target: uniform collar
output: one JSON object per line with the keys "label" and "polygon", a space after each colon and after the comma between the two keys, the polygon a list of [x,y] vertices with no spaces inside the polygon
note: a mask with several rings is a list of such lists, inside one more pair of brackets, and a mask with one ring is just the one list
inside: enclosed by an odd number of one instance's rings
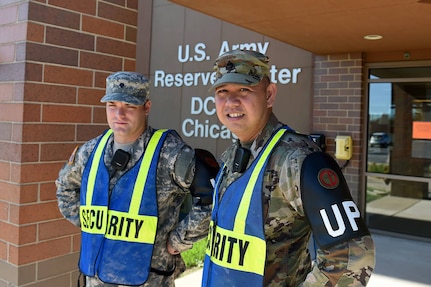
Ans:
{"label": "uniform collar", "polygon": [[[279,121],[275,115],[272,112],[271,115],[267,122],[265,126],[259,134],[255,139],[249,142],[240,142],[241,146],[250,150],[251,152],[251,159],[256,158],[263,147],[277,129],[283,126]],[[227,162],[230,156],[236,149],[237,144],[235,144],[224,152],[221,157],[222,161]]]}

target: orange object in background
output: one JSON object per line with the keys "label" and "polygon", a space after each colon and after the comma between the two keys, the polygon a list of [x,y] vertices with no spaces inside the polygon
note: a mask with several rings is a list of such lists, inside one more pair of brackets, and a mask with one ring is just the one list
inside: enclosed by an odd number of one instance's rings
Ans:
{"label": "orange object in background", "polygon": [[431,139],[431,122],[414,121],[413,123],[412,134],[412,138],[415,139]]}

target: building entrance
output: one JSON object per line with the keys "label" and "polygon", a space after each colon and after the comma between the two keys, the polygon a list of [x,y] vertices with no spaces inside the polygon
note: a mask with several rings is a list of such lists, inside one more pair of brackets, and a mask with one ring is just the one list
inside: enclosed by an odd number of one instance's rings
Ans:
{"label": "building entrance", "polygon": [[431,238],[431,66],[424,67],[384,68],[369,68],[368,91],[368,121],[366,182],[366,212],[367,222],[370,228]]}

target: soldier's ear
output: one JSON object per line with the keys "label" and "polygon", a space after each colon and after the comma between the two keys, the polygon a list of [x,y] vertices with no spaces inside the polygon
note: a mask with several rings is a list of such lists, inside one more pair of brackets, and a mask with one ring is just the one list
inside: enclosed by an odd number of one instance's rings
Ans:
{"label": "soldier's ear", "polygon": [[277,86],[273,83],[269,83],[269,84],[266,89],[266,98],[267,106],[268,108],[272,107],[275,101],[276,96],[277,92]]}
{"label": "soldier's ear", "polygon": [[147,100],[144,105],[144,110],[146,114],[147,115],[148,115],[151,109],[151,101],[149,100]]}

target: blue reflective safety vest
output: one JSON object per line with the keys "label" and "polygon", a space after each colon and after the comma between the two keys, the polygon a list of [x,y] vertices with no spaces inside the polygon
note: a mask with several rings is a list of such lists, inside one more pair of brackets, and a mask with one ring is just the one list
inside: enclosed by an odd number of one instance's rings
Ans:
{"label": "blue reflective safety vest", "polygon": [[160,151],[169,130],[158,130],[153,134],[143,155],[136,164],[120,178],[109,196],[109,174],[104,162],[105,147],[113,130],[107,130],[101,137],[90,157],[84,169],[80,194],[81,248],[79,263],[79,268],[84,275],[93,277],[97,274],[99,279],[107,283],[126,285],[141,285],[146,282],[150,271],[151,260],[157,228],[158,216],[156,185],[156,172]]}
{"label": "blue reflective safety vest", "polygon": [[[259,287],[263,286],[266,252],[262,200],[262,186],[265,167],[273,149],[287,129],[283,128],[277,131],[266,144],[263,150],[244,173],[227,188],[220,202],[218,202],[218,189],[223,176],[223,172],[219,172],[214,194],[214,203],[207,244],[206,254],[204,264],[202,283],[202,287],[216,287],[220,286],[239,287]],[[223,208],[219,209],[218,204],[222,204]]]}

